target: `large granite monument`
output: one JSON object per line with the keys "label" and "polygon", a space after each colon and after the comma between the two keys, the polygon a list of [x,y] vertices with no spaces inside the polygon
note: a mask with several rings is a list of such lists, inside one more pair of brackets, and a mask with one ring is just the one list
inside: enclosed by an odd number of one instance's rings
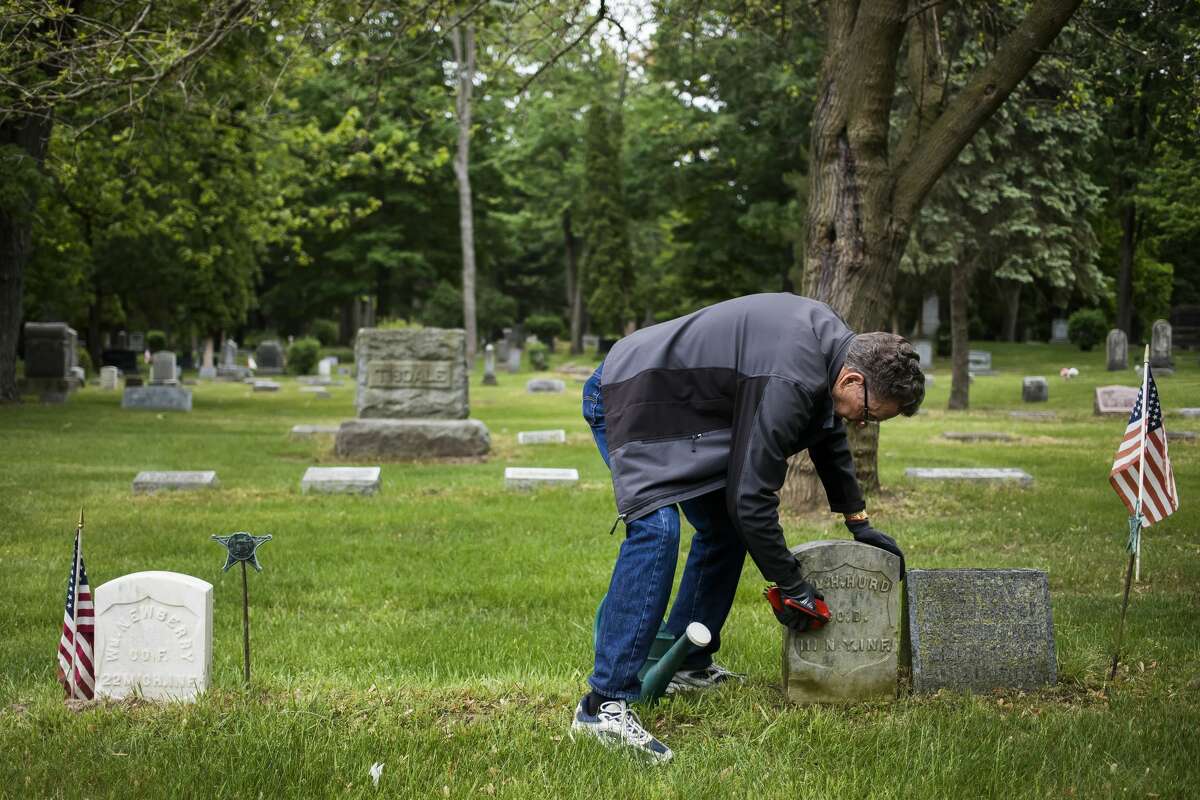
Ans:
{"label": "large granite monument", "polygon": [[257,373],[264,375],[283,375],[285,365],[284,352],[280,342],[273,340],[266,340],[259,344],[256,349],[255,358],[257,366]]}
{"label": "large granite monument", "polygon": [[910,665],[913,692],[929,693],[944,689],[985,692],[995,689],[1033,689],[1056,682],[1056,655],[1047,574],[1033,569],[959,569],[911,570],[906,575],[906,599],[905,654]]}
{"label": "large granite monument", "polygon": [[126,575],[98,586],[94,591],[96,696],[119,699],[134,696],[149,700],[193,701],[210,686],[212,653],[213,589],[212,584],[191,576],[166,571],[151,571]]}
{"label": "large granite monument", "polygon": [[76,364],[77,333],[64,322],[26,322],[24,328],[24,354],[25,372],[24,391],[38,394],[44,403],[62,403],[81,385],[71,371]]}
{"label": "large granite monument", "polygon": [[370,457],[395,460],[482,456],[490,450],[490,434],[481,421],[468,418],[468,373],[465,355],[465,333],[460,329],[419,329],[385,330],[367,328],[359,330],[355,343],[357,375],[356,411],[359,418],[342,423],[334,445],[339,458]]}
{"label": "large granite monument", "polygon": [[845,539],[804,543],[791,549],[800,561],[803,577],[824,595],[833,619],[820,630],[797,633],[785,627],[783,645],[783,682],[789,700],[799,703],[841,703],[892,699],[896,696],[901,625],[900,610],[899,558],[878,548]]}
{"label": "large granite monument", "polygon": [[181,411],[190,412],[192,408],[192,390],[178,385],[176,359],[175,354],[170,351],[160,351],[153,356],[151,367],[151,379],[149,385],[131,385],[127,382],[122,398],[122,408],[161,411]]}

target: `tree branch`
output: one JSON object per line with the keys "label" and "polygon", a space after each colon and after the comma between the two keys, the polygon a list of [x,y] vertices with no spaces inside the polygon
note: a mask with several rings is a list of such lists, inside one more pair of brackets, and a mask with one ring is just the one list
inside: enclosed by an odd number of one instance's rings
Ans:
{"label": "tree branch", "polygon": [[517,88],[515,95],[519,96],[546,70],[552,66],[564,55],[571,50],[581,41],[589,35],[607,15],[606,0],[601,0],[596,17],[584,29],[578,36],[554,54],[545,62],[526,80]]}

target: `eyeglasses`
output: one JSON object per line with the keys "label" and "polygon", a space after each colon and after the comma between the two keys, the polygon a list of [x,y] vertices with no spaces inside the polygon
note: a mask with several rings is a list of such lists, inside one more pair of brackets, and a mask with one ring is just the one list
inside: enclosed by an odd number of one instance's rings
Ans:
{"label": "eyeglasses", "polygon": [[864,426],[873,421],[870,417],[868,391],[865,377],[862,383],[863,391],[863,411],[861,419],[859,421],[859,426]]}

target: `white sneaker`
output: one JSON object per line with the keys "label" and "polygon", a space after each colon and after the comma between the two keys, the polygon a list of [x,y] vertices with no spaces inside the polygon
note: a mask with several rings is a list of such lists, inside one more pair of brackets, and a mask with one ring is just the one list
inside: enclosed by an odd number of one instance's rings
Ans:
{"label": "white sneaker", "polygon": [[675,673],[665,690],[667,694],[682,692],[706,690],[720,685],[728,681],[744,682],[747,677],[743,674],[735,673],[713,662],[708,668],[696,670],[681,670]]}
{"label": "white sneaker", "polygon": [[673,756],[672,751],[642,727],[639,719],[624,700],[613,700],[602,702],[595,716],[586,713],[586,696],[577,706],[571,726],[571,735],[573,739],[576,732],[585,732],[595,737],[605,745],[623,745],[634,749],[659,762],[669,762]]}

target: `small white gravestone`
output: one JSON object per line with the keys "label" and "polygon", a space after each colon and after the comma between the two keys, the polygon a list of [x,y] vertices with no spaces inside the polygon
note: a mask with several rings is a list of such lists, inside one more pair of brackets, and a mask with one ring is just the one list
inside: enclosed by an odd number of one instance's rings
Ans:
{"label": "small white gravestone", "polygon": [[114,366],[102,366],[99,372],[100,389],[107,391],[112,391],[117,389],[119,378],[119,370]]}
{"label": "small white gravestone", "polygon": [[122,576],[97,587],[94,593],[95,620],[96,696],[118,699],[134,696],[152,700],[194,701],[210,685],[212,650],[213,586],[193,576],[163,571],[149,571]]}
{"label": "small white gravestone", "polygon": [[306,470],[301,482],[302,493],[347,494],[374,494],[379,491],[381,483],[381,467],[311,467]]}
{"label": "small white gravestone", "polygon": [[543,444],[560,444],[566,442],[566,437],[565,430],[561,429],[554,430],[545,430],[518,432],[518,444],[522,445]]}
{"label": "small white gravestone", "polygon": [[947,481],[961,481],[995,483],[1016,482],[1024,486],[1033,484],[1033,477],[1022,470],[1013,468],[908,468],[905,472],[906,477],[922,480]]}
{"label": "small white gravestone", "polygon": [[206,471],[147,471],[139,472],[135,478],[132,486],[134,494],[150,494],[161,491],[208,489],[218,488],[219,484],[216,472],[212,470]]}
{"label": "small white gravestone", "polygon": [[933,367],[933,349],[932,342],[928,340],[918,340],[913,342],[913,346],[919,357],[919,365],[922,370],[927,370]]}
{"label": "small white gravestone", "polygon": [[505,488],[525,490],[543,486],[567,486],[576,484],[579,479],[577,469],[535,468],[517,468],[511,467],[505,469]]}

